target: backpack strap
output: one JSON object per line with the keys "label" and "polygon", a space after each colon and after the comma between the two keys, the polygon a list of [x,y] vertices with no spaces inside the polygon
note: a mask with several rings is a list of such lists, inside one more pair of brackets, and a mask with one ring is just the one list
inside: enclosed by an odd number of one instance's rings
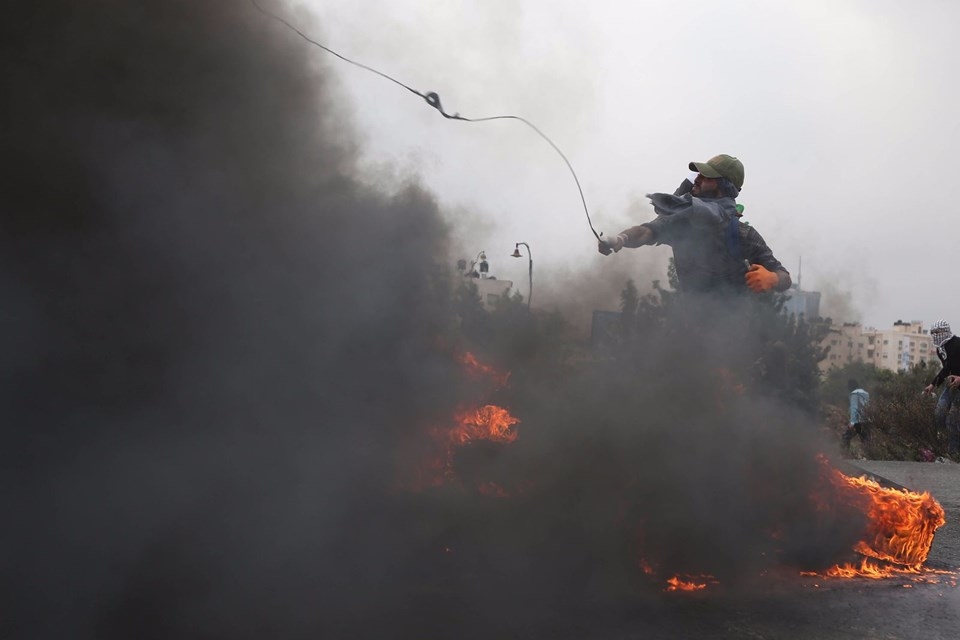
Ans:
{"label": "backpack strap", "polygon": [[727,223],[726,238],[726,242],[729,255],[739,263],[742,259],[742,251],[739,228],[740,224],[738,216],[731,216],[731,220]]}

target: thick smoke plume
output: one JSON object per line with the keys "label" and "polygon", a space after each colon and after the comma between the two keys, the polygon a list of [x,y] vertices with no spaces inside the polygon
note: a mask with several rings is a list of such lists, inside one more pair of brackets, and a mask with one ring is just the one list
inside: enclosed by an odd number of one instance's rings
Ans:
{"label": "thick smoke plume", "polygon": [[342,603],[364,602],[384,569],[354,550],[382,547],[383,512],[374,499],[390,476],[390,442],[448,386],[443,364],[431,362],[432,344],[445,329],[444,228],[432,199],[414,186],[389,199],[357,186],[348,117],[313,50],[243,2],[47,3],[20,7],[17,36],[5,40],[4,190],[3,194],[4,398],[7,411],[8,495],[15,511],[5,575],[17,579],[11,632],[21,637],[252,636],[319,633]]}
{"label": "thick smoke plume", "polygon": [[[450,488],[418,494],[396,490],[396,470],[415,450],[423,425],[438,424],[471,392],[449,354],[458,340],[443,218],[430,195],[413,184],[392,196],[380,194],[357,179],[349,113],[326,69],[334,62],[243,2],[223,0],[106,1],[23,3],[5,19],[18,28],[4,39],[2,242],[5,439],[5,575],[11,586],[2,635],[15,638],[301,638],[459,634],[517,625],[535,634],[568,603],[631,590],[636,534],[655,558],[678,571],[709,571],[732,578],[750,569],[764,527],[781,515],[787,524],[803,524],[802,498],[815,473],[802,419],[768,402],[750,403],[733,394],[719,413],[703,351],[716,342],[702,336],[675,350],[649,349],[628,371],[613,362],[574,376],[533,366],[518,372],[503,398],[522,421],[518,445],[463,464],[524,488],[514,501],[491,501]],[[793,560],[808,560],[796,526]]]}

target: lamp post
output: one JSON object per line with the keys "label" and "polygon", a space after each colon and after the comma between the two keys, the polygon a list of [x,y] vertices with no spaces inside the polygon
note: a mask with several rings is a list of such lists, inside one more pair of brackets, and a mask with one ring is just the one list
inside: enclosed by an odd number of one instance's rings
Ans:
{"label": "lamp post", "polygon": [[529,311],[532,295],[532,254],[529,245],[524,242],[519,242],[515,244],[515,249],[511,256],[518,258],[523,257],[519,250],[519,246],[522,245],[526,248],[528,256],[528,280],[529,290],[527,300],[527,306]]}

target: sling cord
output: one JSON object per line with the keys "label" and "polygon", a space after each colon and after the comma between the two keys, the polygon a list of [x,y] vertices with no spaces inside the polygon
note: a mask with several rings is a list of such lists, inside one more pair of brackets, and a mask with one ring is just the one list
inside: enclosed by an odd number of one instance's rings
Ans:
{"label": "sling cord", "polygon": [[312,39],[286,20],[262,8],[256,0],[250,1],[258,11],[266,16],[279,22],[308,42],[346,62],[376,74],[400,86],[425,100],[427,104],[436,109],[446,119],[470,122],[479,122],[510,119],[519,121],[527,125],[547,142],[560,156],[566,164],[576,183],[587,220],[593,234],[600,242],[601,235],[594,229],[580,182],[569,160],[556,144],[538,128],[529,121],[522,117],[514,115],[504,115],[476,118],[470,118],[462,116],[458,113],[449,114],[442,107],[439,95],[435,92],[423,93],[376,69],[350,59]]}

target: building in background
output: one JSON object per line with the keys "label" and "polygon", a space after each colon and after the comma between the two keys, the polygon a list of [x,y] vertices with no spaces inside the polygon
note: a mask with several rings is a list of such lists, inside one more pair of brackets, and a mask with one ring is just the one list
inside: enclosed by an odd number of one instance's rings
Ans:
{"label": "building in background", "polygon": [[507,280],[500,280],[490,274],[488,261],[484,251],[481,251],[473,261],[468,265],[466,260],[461,259],[457,262],[457,267],[462,276],[470,279],[477,287],[479,297],[484,307],[489,310],[494,308],[501,298],[508,297],[514,282]]}
{"label": "building in background", "polygon": [[513,282],[508,280],[500,280],[494,277],[482,277],[473,281],[477,286],[480,298],[485,308],[490,309],[494,308],[501,298],[509,297]]}
{"label": "building in background", "polygon": [[797,276],[793,284],[785,293],[787,299],[783,307],[784,314],[802,316],[809,321],[820,318],[820,302],[821,296],[820,292],[814,291],[805,291],[801,289],[802,273],[802,256],[798,264]]}
{"label": "building in background", "polygon": [[812,291],[804,291],[800,289],[798,284],[795,284],[785,292],[787,299],[783,307],[784,313],[791,314],[798,316],[803,315],[805,319],[810,320],[816,319],[820,317],[820,300],[821,296],[820,292]]}
{"label": "building in background", "polygon": [[828,356],[819,364],[822,372],[835,367],[839,368],[856,361],[872,364],[879,368],[895,371],[905,371],[918,364],[929,362],[937,358],[928,330],[924,329],[922,321],[917,320],[908,322],[897,320],[890,329],[878,329],[871,327],[864,327],[858,323],[844,323],[840,325],[831,325],[829,332],[820,345],[829,348]]}

